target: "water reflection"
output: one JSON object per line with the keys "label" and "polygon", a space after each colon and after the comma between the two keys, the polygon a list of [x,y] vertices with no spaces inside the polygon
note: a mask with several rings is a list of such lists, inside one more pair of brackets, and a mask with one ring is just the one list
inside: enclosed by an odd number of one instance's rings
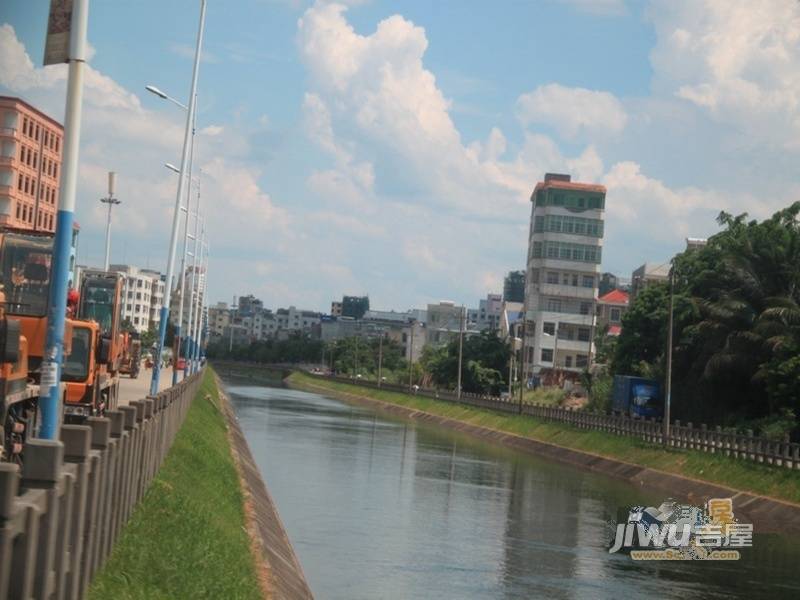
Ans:
{"label": "water reflection", "polygon": [[276,388],[229,387],[243,429],[275,501],[313,590],[319,598],[604,598],[654,597],[665,598],[800,597],[800,583],[793,570],[800,556],[798,544],[790,539],[756,537],[754,548],[739,562],[637,563],[624,555],[608,555],[606,544],[606,522],[616,519],[617,507],[640,503],[660,504],[665,494],[475,441],[465,436],[393,420],[314,394]]}

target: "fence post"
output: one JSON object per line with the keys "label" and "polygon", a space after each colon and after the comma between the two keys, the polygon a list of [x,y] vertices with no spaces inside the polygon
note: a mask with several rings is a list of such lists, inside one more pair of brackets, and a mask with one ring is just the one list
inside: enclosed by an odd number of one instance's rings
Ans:
{"label": "fence post", "polygon": [[[16,511],[14,504],[18,493],[19,479],[19,467],[15,464],[2,462],[0,466],[0,554],[3,558],[0,562],[0,598],[7,598],[9,593],[11,566],[15,558],[12,554],[14,535],[14,519]],[[19,577],[22,573],[15,570],[15,576]]]}
{"label": "fence post", "polygon": [[86,510],[89,480],[91,443],[91,427],[80,425],[62,425],[60,432],[61,440],[64,445],[64,462],[75,465],[75,478],[73,503],[69,517],[70,521],[69,540],[67,541],[68,559],[63,580],[63,597],[70,599],[84,598],[86,590],[80,588],[81,578],[80,574],[81,566],[81,557],[84,551],[84,541]]}
{"label": "fence post", "polygon": [[40,490],[43,494],[42,503],[37,507],[42,511],[39,515],[38,537],[36,541],[35,562],[31,571],[34,575],[33,588],[33,595],[38,598],[49,597],[53,591],[54,581],[52,574],[55,555],[59,505],[56,489],[63,463],[63,445],[60,441],[39,439],[29,440],[25,447],[25,461],[23,465],[21,483],[23,490]]}

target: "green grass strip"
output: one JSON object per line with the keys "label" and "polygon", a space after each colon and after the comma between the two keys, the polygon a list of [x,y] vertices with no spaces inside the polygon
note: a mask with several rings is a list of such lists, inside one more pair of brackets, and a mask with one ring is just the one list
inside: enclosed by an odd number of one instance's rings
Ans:
{"label": "green grass strip", "polygon": [[129,521],[109,560],[91,585],[89,597],[94,599],[221,598],[260,598],[254,562],[245,528],[243,497],[228,441],[224,417],[204,396],[209,393],[219,407],[218,393],[211,369],[207,369],[203,383],[171,450],[151,487]]}
{"label": "green grass strip", "polygon": [[401,405],[464,422],[607,457],[638,465],[730,487],[739,490],[800,503],[800,471],[762,465],[756,463],[698,451],[669,449],[628,436],[618,436],[604,432],[580,429],[567,424],[550,422],[528,416],[508,415],[487,410],[395,392],[383,391],[332,381],[302,373],[294,372],[288,380],[299,387],[308,384]]}

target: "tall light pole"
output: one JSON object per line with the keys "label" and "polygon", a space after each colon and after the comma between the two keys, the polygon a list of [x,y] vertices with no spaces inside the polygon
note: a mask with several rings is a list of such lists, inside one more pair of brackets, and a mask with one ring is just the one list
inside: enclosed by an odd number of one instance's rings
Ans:
{"label": "tall light pole", "polygon": [[463,344],[465,321],[465,308],[462,304],[461,311],[459,329],[459,346],[458,369],[457,398],[460,401],[462,393],[462,371],[463,349]]}
{"label": "tall light pole", "polygon": [[106,234],[105,254],[104,267],[104,271],[108,271],[110,264],[111,223],[112,221],[112,207],[115,205],[122,204],[120,200],[114,197],[115,189],[115,182],[116,176],[115,172],[108,172],[108,197],[100,199],[100,202],[108,205],[108,212]]}
{"label": "tall light pole", "polygon": [[[200,305],[200,291],[201,283],[200,278],[197,274],[198,264],[202,265],[202,257],[205,235],[205,227],[204,218],[202,221],[199,212],[199,193],[198,196],[198,213],[195,220],[195,226],[194,247],[192,255],[193,262],[191,271],[190,282],[190,294],[189,314],[187,323],[188,329],[187,356],[193,361],[196,353],[196,345],[199,337],[198,334],[197,317],[199,317]],[[189,374],[193,369],[186,363],[184,369],[184,375]]]}
{"label": "tall light pole", "polygon": [[72,7],[68,56],[68,75],[66,97],[63,149],[63,167],[61,172],[59,209],[57,215],[48,310],[48,320],[44,356],[40,366],[40,405],[42,421],[39,436],[45,439],[58,439],[62,408],[59,382],[61,377],[71,243],[76,200],[81,124],[84,63],[87,59],[86,35],[88,23],[88,0],[73,0]]}
{"label": "tall light pole", "polygon": [[[183,317],[183,312],[185,297],[185,265],[187,256],[188,242],[190,237],[189,230],[189,223],[191,199],[191,190],[194,149],[196,133],[196,113],[197,93],[192,99],[195,110],[192,126],[189,159],[189,165],[186,207],[181,207],[185,212],[184,235],[183,251],[181,261],[179,291],[180,300],[177,324],[174,331],[173,350],[174,362],[172,372],[172,386],[176,385],[178,376],[177,361],[181,354]],[[145,89],[161,98],[167,100],[188,111],[189,107],[152,85],[148,85]],[[181,170],[170,163],[165,163],[165,166],[179,175],[181,174]]]}
{"label": "tall light pole", "polygon": [[[180,216],[180,206],[184,191],[186,167],[188,160],[189,142],[196,105],[191,101],[186,120],[180,169],[180,174],[173,215],[167,263],[166,282],[163,303],[160,313],[159,334],[150,388],[151,396],[158,393],[160,376],[161,358],[164,346],[169,317],[173,275]],[[194,99],[197,91],[197,83],[206,9],[206,0],[200,0],[200,16],[190,92],[188,98]]]}
{"label": "tall light pole", "polygon": [[202,284],[198,284],[198,290],[200,293],[198,297],[198,309],[196,312],[196,332],[195,359],[193,372],[199,370],[203,337],[205,330],[204,323],[207,313],[207,280],[209,249],[209,245],[206,239],[203,245],[203,253],[204,257],[200,268],[203,275]]}

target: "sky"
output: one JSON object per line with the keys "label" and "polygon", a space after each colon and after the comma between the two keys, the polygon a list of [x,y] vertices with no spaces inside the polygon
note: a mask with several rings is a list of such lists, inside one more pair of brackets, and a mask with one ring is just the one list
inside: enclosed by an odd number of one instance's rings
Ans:
{"label": "sky", "polygon": [[[531,190],[546,172],[567,172],[576,180],[608,186],[602,269],[624,277],[644,262],[662,263],[685,246],[684,238],[713,235],[720,210],[762,219],[800,198],[796,169],[800,152],[800,3],[789,0],[557,0],[481,2],[471,0],[314,2],[301,0],[209,0],[199,83],[195,165],[200,166],[200,197],[210,249],[209,298],[213,303],[252,293],[271,307],[288,306],[325,311],[344,294],[369,294],[372,308],[403,310],[446,299],[474,306],[489,292],[500,292],[507,271],[525,268]],[[115,170],[121,206],[115,207],[111,261],[164,270],[178,177],[162,165],[179,162],[185,117],[181,109],[145,91],[149,83],[186,102],[200,7],[198,0],[91,0],[89,20],[90,59],[85,81],[76,218],[82,226],[78,257],[81,264],[101,265],[104,253],[106,172]],[[49,1],[3,0],[0,4],[0,94],[20,96],[61,121],[65,110],[66,65],[41,67]]]}

